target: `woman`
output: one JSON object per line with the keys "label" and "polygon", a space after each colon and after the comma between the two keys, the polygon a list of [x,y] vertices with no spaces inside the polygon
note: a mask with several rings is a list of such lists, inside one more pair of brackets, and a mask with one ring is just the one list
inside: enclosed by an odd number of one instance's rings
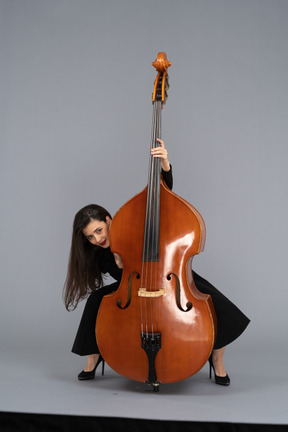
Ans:
{"label": "woman", "polygon": [[[104,370],[104,361],[99,351],[95,336],[95,323],[100,304],[103,296],[117,290],[122,276],[122,265],[121,258],[110,251],[109,230],[112,218],[108,211],[97,205],[88,205],[82,209],[75,215],[69,264],[64,290],[64,302],[67,310],[75,308],[80,300],[88,296],[79,327],[72,350],[76,354],[83,356],[88,356],[85,369],[78,376],[78,380],[94,379],[97,366],[102,362],[102,375]],[[249,319],[230,301],[207,281],[193,271],[193,276],[196,287],[200,292],[211,295],[217,318],[217,337],[212,354],[209,360],[210,364],[210,376],[213,367],[216,384],[229,385],[230,379],[226,372],[223,361],[225,347],[239,336],[245,329],[249,323]],[[172,168],[168,159],[168,154],[163,141],[158,139],[160,146],[151,150],[152,157],[161,158],[162,175],[167,186],[171,189],[173,185]],[[104,285],[103,274],[109,274],[117,281],[109,285]]]}

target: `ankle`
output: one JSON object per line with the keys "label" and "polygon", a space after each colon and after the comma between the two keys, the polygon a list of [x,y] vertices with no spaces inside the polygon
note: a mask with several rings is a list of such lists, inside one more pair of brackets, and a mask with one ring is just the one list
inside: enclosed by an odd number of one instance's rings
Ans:
{"label": "ankle", "polygon": [[224,377],[226,374],[226,372],[223,360],[223,353],[217,352],[219,350],[214,350],[212,353],[212,362],[215,373],[217,375],[221,377]]}
{"label": "ankle", "polygon": [[86,372],[92,371],[94,369],[99,358],[99,354],[90,354],[92,355],[88,355],[86,366],[84,370]]}

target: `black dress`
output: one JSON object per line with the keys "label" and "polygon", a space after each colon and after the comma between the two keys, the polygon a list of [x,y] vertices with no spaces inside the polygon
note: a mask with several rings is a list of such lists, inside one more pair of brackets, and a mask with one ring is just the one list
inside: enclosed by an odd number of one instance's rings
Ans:
{"label": "black dress", "polygon": [[[82,356],[99,353],[95,335],[95,326],[97,314],[100,306],[101,301],[104,296],[117,290],[122,276],[122,270],[118,268],[115,262],[114,256],[109,247],[101,250],[101,255],[99,261],[99,268],[103,274],[108,273],[116,280],[116,282],[93,291],[87,299],[78,330],[71,352]],[[217,319],[217,337],[215,342],[214,349],[222,348],[238,338],[248,325],[250,321],[235,305],[211,284],[206,280],[193,271],[192,272],[195,284],[198,290],[203,293],[211,296],[214,306]],[[172,167],[169,172],[162,171],[163,179],[171,190],[173,185]]]}

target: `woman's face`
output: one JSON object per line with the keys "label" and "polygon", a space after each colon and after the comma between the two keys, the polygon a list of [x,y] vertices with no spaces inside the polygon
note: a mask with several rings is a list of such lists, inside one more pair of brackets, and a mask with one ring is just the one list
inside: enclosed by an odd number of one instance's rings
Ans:
{"label": "woman's face", "polygon": [[88,240],[91,244],[99,246],[104,248],[108,248],[110,246],[109,237],[109,231],[111,220],[107,215],[106,220],[106,222],[93,219],[88,224],[82,231],[83,234]]}

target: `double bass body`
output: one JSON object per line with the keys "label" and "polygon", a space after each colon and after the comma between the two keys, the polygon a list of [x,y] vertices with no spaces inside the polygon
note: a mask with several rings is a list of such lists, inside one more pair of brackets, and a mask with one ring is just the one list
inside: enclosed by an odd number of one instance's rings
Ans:
{"label": "double bass body", "polygon": [[146,189],[126,203],[114,216],[110,230],[110,239],[111,249],[122,257],[123,265],[123,274],[120,286],[116,292],[103,298],[98,315],[96,332],[98,344],[103,356],[113,370],[130,379],[143,382],[149,381],[149,364],[145,350],[141,347],[141,333],[147,330],[150,335],[153,331],[161,334],[161,346],[155,358],[155,369],[157,381],[161,383],[169,383],[182,380],[198,372],[206,362],[213,348],[215,335],[214,310],[210,297],[199,292],[196,288],[192,279],[191,264],[191,256],[200,251],[203,245],[204,227],[202,219],[196,210],[186,202],[167,189],[165,185],[161,183],[161,199],[160,203],[161,213],[159,262],[153,262],[145,287],[141,286],[143,262],[142,257],[145,219]]}
{"label": "double bass body", "polygon": [[[120,285],[117,291],[103,298],[98,314],[96,325],[96,335],[101,354],[113,370],[122,375],[135,381],[148,382],[154,385],[177,382],[197,373],[207,361],[214,345],[216,333],[216,322],[214,309],[210,296],[200,293],[195,286],[192,276],[192,257],[203,250],[205,242],[205,224],[197,210],[186,201],[168,189],[163,180],[157,180],[159,166],[150,166],[149,181],[147,187],[121,207],[113,218],[110,230],[110,244],[112,252],[119,254],[123,263],[123,273]],[[156,130],[154,141],[160,131]]]}

